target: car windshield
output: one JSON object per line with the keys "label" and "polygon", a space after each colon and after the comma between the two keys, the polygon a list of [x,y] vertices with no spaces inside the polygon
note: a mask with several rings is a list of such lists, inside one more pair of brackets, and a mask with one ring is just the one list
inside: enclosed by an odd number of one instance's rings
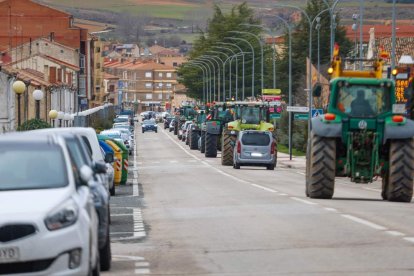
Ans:
{"label": "car windshield", "polygon": [[254,132],[250,133],[244,133],[241,140],[243,145],[254,146],[266,146],[270,144],[270,139],[269,134],[257,132],[258,133]]}
{"label": "car windshield", "polygon": [[154,121],[152,120],[145,120],[144,119],[143,124],[154,124]]}
{"label": "car windshield", "polygon": [[125,129],[129,129],[129,126],[127,125],[114,125],[113,128]]}
{"label": "car windshield", "polygon": [[0,145],[0,173],[2,176],[2,181],[0,181],[0,190],[18,190],[43,189],[60,188],[68,185],[68,181],[67,172],[62,151],[59,147],[55,146],[30,143],[22,145],[22,143],[16,143],[12,144],[4,144]]}
{"label": "car windshield", "polygon": [[390,97],[389,88],[385,87],[365,85],[352,85],[340,87],[338,95],[337,104],[337,109],[342,112],[354,117],[373,117],[377,115],[385,112],[390,111]]}

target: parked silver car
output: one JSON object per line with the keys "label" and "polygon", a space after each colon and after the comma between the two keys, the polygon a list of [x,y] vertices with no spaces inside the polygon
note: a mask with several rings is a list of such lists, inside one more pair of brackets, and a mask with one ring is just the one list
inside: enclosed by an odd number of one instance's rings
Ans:
{"label": "parked silver car", "polygon": [[265,166],[269,170],[274,170],[276,163],[277,156],[276,145],[271,132],[267,131],[245,130],[247,131],[240,131],[237,138],[236,143],[234,147],[233,162],[233,167],[236,169],[240,169],[240,166]]}

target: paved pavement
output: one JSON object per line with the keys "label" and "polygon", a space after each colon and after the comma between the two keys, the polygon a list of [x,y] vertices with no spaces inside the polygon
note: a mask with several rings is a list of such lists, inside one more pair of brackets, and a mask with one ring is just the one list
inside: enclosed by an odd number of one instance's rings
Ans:
{"label": "paved pavement", "polygon": [[333,200],[316,200],[306,198],[304,194],[304,182],[303,158],[296,158],[292,161],[285,155],[280,154],[277,168],[273,172],[262,168],[243,167],[239,170],[221,166],[219,158],[206,158],[197,151],[192,151],[169,132],[159,131],[159,133],[137,133],[137,153],[136,162],[132,161],[137,169],[136,174],[131,173],[129,184],[117,190],[118,195],[111,201],[118,213],[112,215],[113,269],[103,275],[250,275],[413,275],[414,235],[413,204],[382,202],[380,195],[381,183],[377,181],[368,185],[354,184],[343,178],[337,180],[335,194]]}
{"label": "paved pavement", "polygon": [[279,167],[286,168],[298,169],[302,169],[304,170],[306,166],[306,157],[304,156],[292,156],[292,159],[290,160],[289,154],[278,152],[278,163]]}

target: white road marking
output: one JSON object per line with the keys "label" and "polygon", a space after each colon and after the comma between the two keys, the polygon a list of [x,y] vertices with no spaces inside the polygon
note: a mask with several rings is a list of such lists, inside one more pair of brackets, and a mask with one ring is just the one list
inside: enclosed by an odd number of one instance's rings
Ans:
{"label": "white road marking", "polygon": [[295,172],[301,175],[304,175],[305,177],[306,174],[302,172],[297,172],[299,171]]}
{"label": "white road marking", "polygon": [[277,193],[277,191],[263,186],[252,183],[250,185],[257,188],[273,193]]}
{"label": "white road marking", "polygon": [[139,192],[138,181],[139,180],[135,179],[133,181],[133,196],[139,197],[137,196],[139,196]]}
{"label": "white road marking", "polygon": [[414,237],[404,237],[403,239],[410,242],[414,243]]}
{"label": "white road marking", "polygon": [[348,219],[353,221],[364,225],[377,230],[385,230],[388,228],[385,228],[385,227],[371,222],[364,219],[359,218],[351,215],[344,214],[340,215]]}
{"label": "white road marking", "polygon": [[138,177],[138,171],[133,171],[134,179],[137,179]]}
{"label": "white road marking", "polygon": [[135,265],[137,267],[148,267],[149,266],[149,262],[145,262],[139,261],[141,262],[136,262]]}
{"label": "white road marking", "polygon": [[382,190],[380,189],[371,188],[363,187],[363,189],[371,191],[380,192],[382,192]]}
{"label": "white road marking", "polygon": [[313,202],[303,199],[295,197],[291,197],[289,198],[306,204],[311,205],[317,205],[317,203]]}
{"label": "white road marking", "polygon": [[281,193],[278,195],[283,196],[287,196],[289,194]]}
{"label": "white road marking", "polygon": [[143,269],[135,269],[135,274],[149,274],[150,272],[150,270],[145,268],[141,268]]}
{"label": "white road marking", "polygon": [[134,228],[133,237],[144,237],[146,236],[146,232],[144,228],[143,220],[141,210],[140,208],[134,208],[133,211],[133,220]]}
{"label": "white road marking", "polygon": [[113,258],[117,261],[142,261],[146,259],[143,257],[135,256],[119,255],[112,255]]}
{"label": "white road marking", "polygon": [[176,160],[171,160],[168,162],[173,163],[178,163],[178,161]]}
{"label": "white road marking", "polygon": [[333,208],[325,207],[324,209],[331,212],[338,212],[337,209]]}
{"label": "white road marking", "polygon": [[397,231],[393,231],[389,230],[391,231],[386,231],[384,232],[392,236],[405,236],[405,234]]}
{"label": "white road marking", "polygon": [[[119,214],[111,214],[111,217],[120,216],[130,216],[133,214],[131,213],[121,213]],[[112,210],[112,207],[111,208]]]}
{"label": "white road marking", "polygon": [[141,165],[144,163],[142,162],[137,162],[134,164]]}

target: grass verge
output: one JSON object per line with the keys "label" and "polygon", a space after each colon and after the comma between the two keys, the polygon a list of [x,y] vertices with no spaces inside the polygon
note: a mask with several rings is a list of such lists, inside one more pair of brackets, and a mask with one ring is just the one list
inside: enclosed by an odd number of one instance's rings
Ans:
{"label": "grass verge", "polygon": [[[284,146],[285,145],[278,144],[277,148],[278,152],[285,153],[285,154],[289,154],[289,150],[288,147]],[[306,156],[306,153],[301,151],[294,148],[292,150],[292,155],[295,156]]]}

